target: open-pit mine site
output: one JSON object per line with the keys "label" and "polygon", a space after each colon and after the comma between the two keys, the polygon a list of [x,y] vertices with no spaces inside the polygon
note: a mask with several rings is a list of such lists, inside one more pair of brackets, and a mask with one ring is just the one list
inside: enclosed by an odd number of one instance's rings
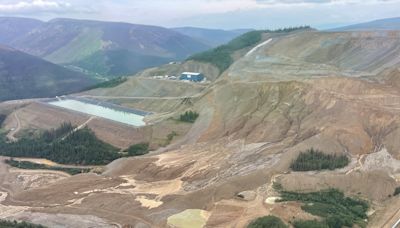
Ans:
{"label": "open-pit mine site", "polygon": [[[123,227],[147,228],[160,227],[182,228],[243,227],[327,227],[331,228],[350,227],[395,228],[400,226],[400,31],[391,30],[355,31],[319,31],[306,26],[291,29],[252,31],[240,36],[221,48],[194,55],[185,61],[175,62],[146,69],[111,86],[101,86],[57,96],[3,101],[0,105],[0,113],[2,117],[0,151],[0,220],[23,221],[46,227]],[[218,56],[225,56],[232,61],[220,62],[210,57],[213,53]],[[177,77],[183,72],[200,72]]]}

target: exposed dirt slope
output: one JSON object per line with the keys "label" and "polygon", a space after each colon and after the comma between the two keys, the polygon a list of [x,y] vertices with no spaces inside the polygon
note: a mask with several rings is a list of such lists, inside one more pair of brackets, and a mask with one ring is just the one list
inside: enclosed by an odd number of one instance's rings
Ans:
{"label": "exposed dirt slope", "polygon": [[334,76],[348,76],[352,77],[369,76],[376,74],[388,67],[392,67],[398,65],[400,61],[400,32],[395,31],[365,32],[329,33],[313,32],[309,31],[274,39],[267,45],[253,54],[236,62],[231,68],[229,75],[232,79],[253,81],[269,79],[270,80],[295,80],[306,78]]}

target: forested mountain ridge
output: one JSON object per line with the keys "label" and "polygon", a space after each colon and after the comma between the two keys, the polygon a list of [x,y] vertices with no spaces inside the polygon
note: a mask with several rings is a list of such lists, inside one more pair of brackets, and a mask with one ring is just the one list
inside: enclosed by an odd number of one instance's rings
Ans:
{"label": "forested mountain ridge", "polygon": [[131,75],[146,68],[178,60],[184,59],[193,54],[208,49],[207,45],[190,37],[169,29],[161,27],[126,23],[68,19],[54,19],[48,22],[42,22],[28,19],[12,18],[0,18],[0,34],[9,34],[13,26],[17,29],[6,39],[0,39],[4,44],[33,55],[40,57],[57,64],[72,66],[92,74],[110,77],[112,76]]}

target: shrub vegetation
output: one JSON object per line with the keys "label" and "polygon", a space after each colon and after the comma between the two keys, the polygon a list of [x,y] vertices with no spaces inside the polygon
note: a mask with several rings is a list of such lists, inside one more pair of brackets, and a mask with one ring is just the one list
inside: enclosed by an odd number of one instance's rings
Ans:
{"label": "shrub vegetation", "polygon": [[179,120],[183,122],[185,122],[194,123],[199,116],[200,115],[196,112],[191,111],[187,111],[184,114],[180,115],[180,116]]}
{"label": "shrub vegetation", "polygon": [[174,138],[174,137],[178,136],[177,132],[173,131],[167,135],[167,138],[166,145],[169,145],[172,141]]}
{"label": "shrub vegetation", "polygon": [[138,143],[140,144],[135,144],[129,147],[126,151],[126,153],[127,151],[129,156],[138,156],[146,154],[149,152],[149,143]]}
{"label": "shrub vegetation", "polygon": [[327,170],[325,169],[333,170],[337,168],[343,168],[349,164],[349,158],[344,155],[337,156],[339,155],[329,155],[325,154],[318,150],[312,148],[305,152],[301,152],[295,161],[292,163],[290,168],[295,171],[300,171],[323,170]]}
{"label": "shrub vegetation", "polygon": [[255,220],[248,225],[247,228],[285,228],[289,227],[285,225],[280,218],[273,216],[264,216],[266,217],[261,217]]}
{"label": "shrub vegetation", "polygon": [[400,187],[396,187],[393,195],[395,196],[400,194]]}
{"label": "shrub vegetation", "polygon": [[38,225],[26,222],[9,221],[5,220],[0,220],[0,228],[45,228],[44,226],[40,225]]}

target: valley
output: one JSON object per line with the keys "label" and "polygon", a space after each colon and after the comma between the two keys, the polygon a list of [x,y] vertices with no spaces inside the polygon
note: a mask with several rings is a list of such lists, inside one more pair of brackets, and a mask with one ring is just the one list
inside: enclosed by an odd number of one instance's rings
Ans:
{"label": "valley", "polygon": [[[163,65],[145,70],[113,86],[72,93],[70,98],[80,101],[87,99],[99,107],[120,107],[114,110],[143,110],[143,124],[130,124],[116,116],[117,121],[79,108],[62,108],[46,103],[47,99],[16,100],[0,103],[1,113],[8,115],[2,126],[2,132],[9,132],[8,141],[15,141],[53,129],[67,122],[74,126],[72,132],[89,128],[95,139],[114,148],[117,154],[126,151],[133,145],[147,143],[149,151],[139,156],[119,156],[103,165],[97,172],[80,173],[72,176],[60,171],[19,169],[5,164],[3,156],[0,165],[1,219],[21,219],[51,227],[63,227],[66,223],[70,227],[246,227],[258,218],[270,215],[277,217],[290,228],[299,221],[318,222],[326,227],[334,227],[333,222],[349,227],[396,227],[399,217],[400,199],[395,190],[400,184],[400,89],[400,31],[359,31],[343,32],[319,31],[306,27],[283,30],[250,32],[241,36],[222,48],[218,48],[198,54],[181,63]],[[211,82],[200,83],[153,79],[157,75],[178,75],[184,71],[203,72]],[[42,162],[52,167],[54,162],[23,157],[17,161]],[[210,53],[218,54],[223,59],[218,63]],[[304,157],[313,148],[317,153]],[[299,164],[293,164],[302,152]],[[69,137],[69,133],[53,142]]]}

